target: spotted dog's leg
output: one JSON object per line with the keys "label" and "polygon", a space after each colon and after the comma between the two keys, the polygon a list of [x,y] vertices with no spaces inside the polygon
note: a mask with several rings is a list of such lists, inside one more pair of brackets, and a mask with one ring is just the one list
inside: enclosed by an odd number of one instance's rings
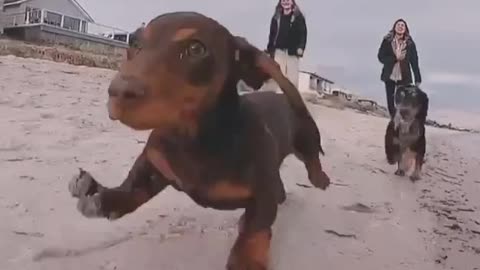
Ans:
{"label": "spotted dog's leg", "polygon": [[77,208],[82,215],[89,218],[101,218],[116,219],[134,211],[161,191],[169,184],[164,177],[156,172],[142,153],[137,159],[131,169],[127,177],[120,186],[113,188],[108,188],[101,185],[87,172],[81,169],[79,173],[73,177],[68,186],[70,192],[73,197],[78,198]]}
{"label": "spotted dog's leg", "polygon": [[411,181],[416,181],[421,179],[421,172],[424,161],[425,154],[426,150],[426,140],[424,135],[420,137],[414,148],[414,149],[416,153],[415,158],[415,168],[410,178]]}
{"label": "spotted dog's leg", "polygon": [[385,133],[384,140],[384,148],[386,156],[387,161],[390,165],[394,165],[396,163],[400,160],[399,154],[400,152],[398,136],[398,132],[395,131],[395,125],[393,121],[390,121],[387,126]]}
{"label": "spotted dog's leg", "polygon": [[406,161],[406,157],[404,153],[405,152],[402,148],[399,152],[400,152],[399,157],[397,164],[397,169],[395,173],[395,175],[403,177],[404,175],[405,177]]}

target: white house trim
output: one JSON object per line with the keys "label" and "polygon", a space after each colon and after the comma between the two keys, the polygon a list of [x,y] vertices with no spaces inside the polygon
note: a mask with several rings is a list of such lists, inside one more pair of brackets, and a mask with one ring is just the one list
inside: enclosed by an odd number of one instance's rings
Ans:
{"label": "white house trim", "polygon": [[[96,22],[94,20],[86,10],[75,0],[67,0],[69,1],[77,8],[79,9],[82,14],[86,17],[88,22],[92,23]],[[20,0],[13,2],[9,3],[5,3],[4,6],[5,7],[21,4],[32,0]]]}

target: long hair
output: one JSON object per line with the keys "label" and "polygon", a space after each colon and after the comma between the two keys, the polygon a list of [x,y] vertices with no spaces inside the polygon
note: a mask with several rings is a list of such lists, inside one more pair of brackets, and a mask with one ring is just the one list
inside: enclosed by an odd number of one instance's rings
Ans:
{"label": "long hair", "polygon": [[398,22],[402,22],[405,24],[405,28],[404,39],[408,41],[408,40],[412,40],[412,39],[409,28],[407,22],[402,18],[398,18],[394,23],[390,31],[387,33],[386,38],[391,39],[393,39],[395,36],[395,27]]}
{"label": "long hair", "polygon": [[395,26],[398,24],[396,23],[403,22],[405,25],[405,39],[409,39],[410,37],[410,30],[407,23],[404,19],[401,18],[397,20],[393,23],[392,30],[391,28],[390,32],[394,37],[395,35]]}
{"label": "long hair", "polygon": [[[279,0],[276,6],[275,5],[274,17],[279,15],[282,14],[283,10],[283,7],[281,5],[281,0]],[[303,14],[300,9],[295,0],[292,0],[292,8],[293,14]]]}
{"label": "long hair", "polygon": [[[277,10],[275,11],[282,11],[283,9],[283,7],[281,5],[281,0],[279,0],[277,4],[275,9]],[[292,6],[292,10],[294,10],[295,9],[297,5],[295,0],[292,0],[293,5]]]}

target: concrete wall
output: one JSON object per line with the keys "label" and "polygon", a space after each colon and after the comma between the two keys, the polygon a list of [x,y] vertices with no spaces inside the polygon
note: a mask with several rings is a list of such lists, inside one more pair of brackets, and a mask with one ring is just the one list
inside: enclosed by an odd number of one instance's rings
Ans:
{"label": "concrete wall", "polygon": [[105,39],[103,38],[84,34],[52,26],[44,25],[36,25],[34,26],[22,27],[7,29],[6,33],[9,37],[34,43],[44,45],[60,45],[71,49],[98,54],[107,55],[124,55],[128,44],[118,41]]}
{"label": "concrete wall", "polygon": [[106,55],[83,52],[76,50],[68,49],[61,46],[45,46],[25,43],[25,42],[8,39],[0,39],[0,55],[13,55],[18,57],[39,59],[43,59],[51,61],[66,63],[74,65],[81,65],[85,66],[106,68],[116,70],[125,57],[124,55]]}

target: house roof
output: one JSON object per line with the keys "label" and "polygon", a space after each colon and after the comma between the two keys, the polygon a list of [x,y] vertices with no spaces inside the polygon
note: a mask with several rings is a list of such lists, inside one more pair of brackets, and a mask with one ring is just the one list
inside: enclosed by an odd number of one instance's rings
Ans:
{"label": "house roof", "polygon": [[[78,8],[81,13],[86,17],[89,22],[93,23],[94,21],[94,20],[86,10],[75,0],[67,0],[65,1],[69,1],[77,8]],[[19,4],[30,1],[31,0],[4,0],[4,6],[7,6]]]}
{"label": "house roof", "polygon": [[308,74],[322,80],[328,82],[326,83],[334,84],[334,82],[326,78],[322,77],[317,74],[313,72],[305,71],[300,71],[300,72]]}

